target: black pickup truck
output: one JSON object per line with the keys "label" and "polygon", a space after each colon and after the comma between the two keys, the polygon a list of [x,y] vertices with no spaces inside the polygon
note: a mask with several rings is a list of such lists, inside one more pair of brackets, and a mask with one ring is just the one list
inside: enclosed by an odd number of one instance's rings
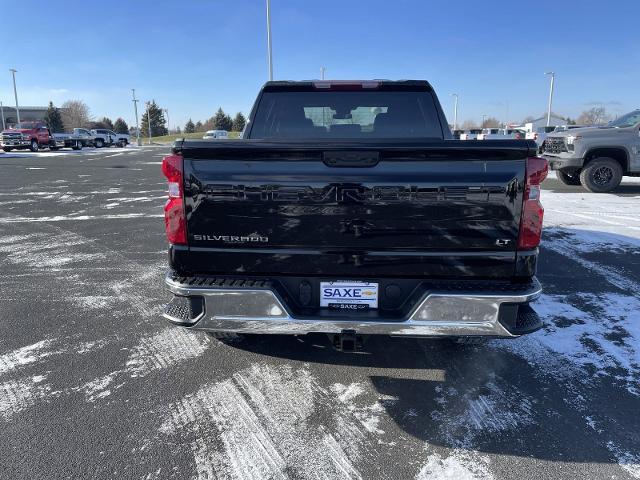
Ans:
{"label": "black pickup truck", "polygon": [[351,349],[359,335],[474,337],[514,337],[537,330],[542,322],[529,305],[542,291],[535,275],[543,212],[540,200],[540,184],[547,175],[547,161],[538,157],[534,140],[460,141],[452,139],[448,124],[432,87],[425,81],[383,81],[336,81],[268,82],[259,93],[242,140],[179,140],[164,160],[162,170],[169,183],[169,199],[164,209],[170,268],[164,281],[174,295],[163,314],[171,323],[220,337],[247,334],[304,334],[318,332],[332,335],[338,346]]}

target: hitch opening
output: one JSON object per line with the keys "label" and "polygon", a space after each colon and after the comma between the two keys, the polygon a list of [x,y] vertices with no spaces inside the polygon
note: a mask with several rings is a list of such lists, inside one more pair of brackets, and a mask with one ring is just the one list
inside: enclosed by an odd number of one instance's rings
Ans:
{"label": "hitch opening", "polygon": [[333,335],[332,341],[334,348],[340,351],[347,352],[354,352],[358,351],[362,349],[362,336],[358,335],[355,330],[342,330],[340,334]]}

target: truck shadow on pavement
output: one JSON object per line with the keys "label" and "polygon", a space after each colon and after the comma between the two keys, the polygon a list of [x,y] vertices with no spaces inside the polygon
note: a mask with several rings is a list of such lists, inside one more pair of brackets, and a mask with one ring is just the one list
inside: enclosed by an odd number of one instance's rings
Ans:
{"label": "truck shadow on pavement", "polygon": [[[372,338],[366,343],[364,352],[354,354],[335,351],[326,337],[320,336],[303,340],[280,336],[272,336],[250,343],[241,342],[234,347],[265,355],[306,363],[330,364],[345,367],[363,381],[367,378],[376,391],[372,393],[384,410],[385,419],[381,423],[382,430],[392,432],[395,428],[428,445],[460,450],[470,453],[496,454],[563,462],[615,464],[625,462],[613,454],[611,445],[623,445],[626,452],[636,452],[640,447],[640,439],[636,433],[640,427],[633,412],[640,411],[640,400],[605,378],[570,378],[563,372],[544,369],[512,352],[509,344],[530,340],[491,340],[484,344],[472,346],[455,344],[446,340],[384,338]],[[396,427],[385,427],[385,421],[392,423]],[[541,356],[538,362],[548,361]]]}

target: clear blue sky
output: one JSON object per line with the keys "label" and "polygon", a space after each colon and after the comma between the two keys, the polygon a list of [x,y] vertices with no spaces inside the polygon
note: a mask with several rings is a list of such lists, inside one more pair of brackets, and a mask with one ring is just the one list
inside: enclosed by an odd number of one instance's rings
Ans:
{"label": "clear blue sky", "polygon": [[[448,117],[452,117],[451,91],[460,93],[459,122],[486,114],[504,119],[509,102],[509,119],[517,121],[528,115],[541,115],[546,109],[548,81],[543,72],[553,69],[557,74],[554,111],[574,117],[597,102],[615,115],[640,107],[640,0],[569,2],[538,0],[530,2],[389,0],[272,0],[272,18],[275,79],[318,79],[320,66],[325,65],[327,78],[404,78],[427,79],[436,87]],[[130,96],[133,87],[141,100],[154,99],[164,108],[169,108],[171,125],[211,117],[219,105],[229,113],[249,110],[259,87],[267,78],[265,0],[237,0],[123,1],[105,2],[31,0],[27,3],[13,0],[0,0],[3,19],[0,28],[3,45],[0,57],[0,99],[6,104],[14,104],[9,68],[16,68],[20,103],[26,105],[45,105],[50,99],[59,105],[67,99],[84,99],[94,116],[124,117],[131,125],[134,117]],[[47,13],[34,22],[30,12]]]}

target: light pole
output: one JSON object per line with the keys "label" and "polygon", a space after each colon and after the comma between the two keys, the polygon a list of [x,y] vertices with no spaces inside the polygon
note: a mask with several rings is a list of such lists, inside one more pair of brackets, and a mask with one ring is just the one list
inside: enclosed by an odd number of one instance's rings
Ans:
{"label": "light pole", "polygon": [[6,129],[4,113],[3,108],[3,104],[1,100],[0,102],[0,112],[2,120],[2,126],[3,130]]}
{"label": "light pole", "polygon": [[267,28],[268,63],[269,71],[269,81],[273,81],[273,71],[272,50],[272,46],[271,25],[270,4],[270,0],[266,0],[266,6]]}
{"label": "light pole", "polygon": [[17,120],[19,124],[20,122],[20,114],[19,109],[17,91],[16,86],[15,73],[18,71],[14,69],[10,69],[11,74],[12,72],[13,82],[14,93],[15,99],[16,108]]}
{"label": "light pole", "polygon": [[149,139],[148,142],[150,146],[152,143],[151,139],[152,137],[151,125],[150,118],[150,110],[151,102],[147,101],[146,104],[147,108],[148,126],[148,135]]}
{"label": "light pole", "polygon": [[484,128],[485,126],[485,120],[487,116],[488,115],[484,114],[483,113],[482,118],[481,128]]}
{"label": "light pole", "polygon": [[506,107],[505,122],[504,128],[509,128],[509,119],[508,121],[509,113],[509,102],[507,99],[506,103]]}
{"label": "light pole", "polygon": [[136,121],[136,125],[137,145],[141,147],[140,133],[139,122],[138,118],[137,103],[139,100],[135,98],[135,89],[132,89],[132,91],[133,101]]}
{"label": "light pole", "polygon": [[550,121],[552,105],[553,93],[554,87],[555,73],[553,72],[545,72],[545,75],[550,75],[551,77],[550,84],[550,88],[548,104],[547,121],[547,126],[550,126]]}
{"label": "light pole", "polygon": [[170,134],[170,129],[169,114],[168,109],[164,109],[164,111],[167,117],[167,133]]}
{"label": "light pole", "polygon": [[454,97],[454,115],[453,130],[457,130],[457,120],[458,106],[458,102],[459,96],[457,93],[453,93],[450,95]]}
{"label": "light pole", "polygon": [[321,80],[324,80],[325,78],[325,67],[323,66],[320,68]]}

